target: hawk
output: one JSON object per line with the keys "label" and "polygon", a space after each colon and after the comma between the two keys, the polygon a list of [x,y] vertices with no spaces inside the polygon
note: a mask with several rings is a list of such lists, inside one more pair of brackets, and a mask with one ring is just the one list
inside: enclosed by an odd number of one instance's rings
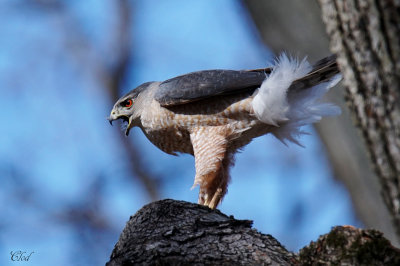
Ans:
{"label": "hawk", "polygon": [[300,61],[282,54],[271,67],[261,69],[234,71],[236,70],[208,70],[189,73],[160,82],[147,82],[130,91],[116,102],[108,119],[112,125],[113,120],[121,119],[127,123],[125,134],[128,135],[131,128],[135,126],[139,127],[150,141],[161,150],[169,154],[186,153],[194,155],[196,172],[193,186],[200,185],[198,203],[215,209],[227,192],[227,187],[230,180],[229,169],[233,166],[235,153],[257,137],[270,133],[283,142],[289,141],[301,145],[297,139],[303,132],[300,127],[319,121],[322,117],[340,114],[340,108],[330,103],[321,102],[321,98],[328,90],[339,82],[341,78],[334,55],[323,59],[312,65],[305,59]]}

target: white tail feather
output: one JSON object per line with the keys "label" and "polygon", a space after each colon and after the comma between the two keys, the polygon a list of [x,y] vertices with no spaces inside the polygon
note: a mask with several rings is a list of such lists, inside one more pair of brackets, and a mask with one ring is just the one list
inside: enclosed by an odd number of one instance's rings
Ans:
{"label": "white tail feather", "polygon": [[335,76],[328,81],[307,89],[301,90],[288,94],[287,91],[293,81],[301,78],[311,71],[312,67],[305,58],[300,62],[296,59],[287,57],[284,53],[278,59],[271,74],[265,79],[254,98],[252,102],[253,109],[257,118],[264,123],[276,126],[271,133],[285,144],[287,139],[288,140],[302,146],[297,139],[301,134],[307,134],[299,128],[305,125],[310,124],[320,121],[323,116],[333,116],[341,113],[340,108],[330,103],[324,103],[320,101],[322,96],[332,87],[338,83],[341,79],[341,74]]}

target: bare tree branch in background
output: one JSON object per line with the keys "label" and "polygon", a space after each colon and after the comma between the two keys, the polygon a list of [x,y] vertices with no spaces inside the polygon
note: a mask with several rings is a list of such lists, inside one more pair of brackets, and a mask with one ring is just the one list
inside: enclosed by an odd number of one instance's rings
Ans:
{"label": "bare tree branch in background", "polygon": [[[100,82],[104,82],[104,87],[108,88],[111,103],[113,103],[119,98],[122,85],[123,78],[128,71],[129,64],[131,64],[131,22],[132,11],[131,5],[128,0],[121,0],[116,2],[118,9],[118,13],[115,17],[119,18],[119,22],[115,29],[117,32],[115,42],[117,48],[114,52],[117,56],[117,61],[111,66],[99,58],[90,57],[86,67],[96,74]],[[79,26],[75,21],[71,21],[71,17],[67,14],[67,10],[61,1],[57,0],[46,1],[42,0],[35,0],[30,2],[20,3],[21,7],[39,9],[45,12],[56,12],[60,17],[64,17],[66,27],[65,29],[68,33],[69,38],[66,39],[67,45],[75,49],[70,54],[81,62],[87,58],[87,51],[91,50],[91,46],[90,41],[86,39],[84,34],[80,34]],[[133,178],[137,178],[141,182],[152,201],[159,199],[159,183],[157,177],[153,176],[146,168],[139,155],[140,153],[135,145],[119,131],[117,133],[120,140],[121,146],[126,152]]]}
{"label": "bare tree branch in background", "polygon": [[[131,27],[132,19],[131,21],[132,12],[130,4],[127,0],[118,1],[119,23],[117,38],[115,42],[120,46],[115,52],[118,53],[118,61],[113,68],[109,70],[110,74],[107,86],[112,103],[116,102],[120,95],[120,90],[122,86],[123,77],[127,74],[131,56]],[[126,151],[132,172],[137,179],[143,184],[152,201],[159,199],[159,191],[157,179],[153,176],[150,173],[144,166],[140,157],[139,152],[133,143],[124,135],[122,131],[119,131],[118,133],[121,144]]]}
{"label": "bare tree branch in background", "polygon": [[399,91],[400,81],[400,1],[375,1],[371,0],[337,1],[320,0],[323,17],[331,43],[332,51],[338,55],[338,64],[344,76],[348,101],[352,113],[356,118],[367,146],[378,177],[382,186],[382,192],[384,200],[392,216],[398,236],[400,236],[400,99]]}
{"label": "bare tree branch in background", "polygon": [[[384,205],[382,198],[379,192],[379,183],[373,172],[368,160],[366,148],[352,122],[343,97],[344,93],[340,88],[336,88],[328,95],[329,101],[337,103],[341,106],[343,113],[339,118],[323,120],[315,126],[324,145],[336,178],[343,182],[349,190],[357,214],[366,227],[380,229],[394,243],[398,243],[394,229],[390,220],[390,216]],[[244,2],[260,32],[262,38],[268,47],[275,53],[279,53],[283,51],[289,52],[294,55],[307,55],[312,62],[330,54],[329,43],[321,17],[321,12],[316,1],[311,0],[297,1],[284,0],[280,1],[268,1],[246,0]]]}

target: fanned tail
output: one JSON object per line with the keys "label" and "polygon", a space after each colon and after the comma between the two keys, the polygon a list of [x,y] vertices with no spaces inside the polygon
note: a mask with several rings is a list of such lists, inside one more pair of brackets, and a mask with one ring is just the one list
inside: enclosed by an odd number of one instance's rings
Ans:
{"label": "fanned tail", "polygon": [[295,143],[301,146],[297,139],[301,135],[306,133],[300,129],[302,126],[320,121],[322,117],[338,115],[342,112],[339,107],[331,103],[327,103],[321,102],[321,98],[329,89],[337,84],[342,78],[336,64],[335,56],[328,57],[319,61],[312,67],[305,58],[301,62],[282,53],[276,62],[271,73],[263,82],[252,102],[253,109],[257,118],[264,123],[276,126],[271,133],[285,144],[287,140]]}

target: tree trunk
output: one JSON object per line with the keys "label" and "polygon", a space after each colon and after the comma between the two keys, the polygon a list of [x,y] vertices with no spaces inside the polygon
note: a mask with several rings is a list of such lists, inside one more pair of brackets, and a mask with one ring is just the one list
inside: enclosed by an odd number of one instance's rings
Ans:
{"label": "tree trunk", "polygon": [[338,63],[344,77],[344,82],[347,88],[347,98],[351,111],[356,119],[368,148],[370,156],[382,186],[382,192],[384,200],[392,216],[398,234],[400,237],[400,193],[399,189],[400,167],[400,100],[399,96],[400,74],[400,1],[357,0],[351,1],[342,1],[320,0],[323,17],[331,43],[331,50],[338,55]]}
{"label": "tree trunk", "polygon": [[363,230],[350,227],[335,227],[329,234],[321,236],[319,240],[302,249],[298,255],[288,251],[272,236],[263,234],[251,228],[252,221],[244,220],[237,220],[218,211],[199,205],[186,202],[170,200],[162,200],[145,206],[130,218],[117,243],[112,253],[108,266],[129,265],[318,265],[400,265],[400,251],[392,246],[379,232],[372,230]]}
{"label": "tree trunk", "polygon": [[[362,140],[361,136],[354,126],[344,99],[344,89],[339,86],[330,91],[328,97],[329,101],[339,104],[342,109],[342,115],[336,118],[325,119],[315,125],[321,139],[325,146],[327,154],[336,178],[344,183],[349,191],[358,217],[367,228],[375,228],[381,231],[394,243],[398,243],[395,231],[391,221],[389,213],[380,194],[380,185],[367,155],[367,149]],[[246,5],[265,43],[276,55],[284,51],[301,57],[307,55],[310,61],[314,62],[330,54],[329,47],[329,41],[321,15],[321,10],[316,1],[312,0],[295,1],[291,0],[271,0],[267,1],[245,0]]]}

